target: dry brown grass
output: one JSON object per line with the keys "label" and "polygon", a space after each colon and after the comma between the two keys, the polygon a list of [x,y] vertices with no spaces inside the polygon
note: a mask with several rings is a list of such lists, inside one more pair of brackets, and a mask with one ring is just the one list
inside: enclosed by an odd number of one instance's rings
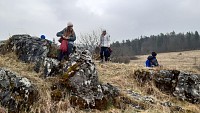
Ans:
{"label": "dry brown grass", "polygon": [[[165,94],[161,92],[151,83],[146,85],[142,87],[137,83],[133,77],[134,70],[141,69],[148,69],[144,67],[144,64],[148,55],[147,55],[136,56],[140,59],[135,60],[132,60],[130,64],[105,63],[101,64],[97,62],[96,64],[99,75],[99,78],[101,82],[106,83],[110,83],[115,86],[119,87],[120,89],[125,90],[130,89],[143,95],[151,95],[152,96],[156,98],[158,102],[165,102],[170,101],[177,105],[181,106],[183,109],[197,113],[200,111],[200,109],[199,105],[192,104],[184,101],[181,101],[170,95]],[[162,66],[161,68],[166,69],[176,69],[200,74],[200,50],[197,50],[193,51],[178,52],[164,53],[160,53],[156,56],[159,62]],[[160,105],[156,105],[142,112],[147,113],[169,113],[171,112],[169,108],[168,107],[164,107]],[[125,110],[127,112],[135,112],[135,111],[131,106],[129,109]],[[150,94],[149,94],[149,90],[151,91]]]}
{"label": "dry brown grass", "polygon": [[0,107],[0,113],[6,113],[7,110],[4,108]]}
{"label": "dry brown grass", "polygon": [[[195,73],[200,73],[200,50],[195,50],[193,51],[176,52],[164,53],[158,53],[157,57],[159,64],[163,66],[163,68],[172,69],[176,69],[180,70],[187,71]],[[140,59],[136,60],[132,60],[131,63],[132,64],[137,64],[141,66],[144,66],[144,64],[148,55],[143,55],[139,56],[136,56]]]}
{"label": "dry brown grass", "polygon": [[[4,55],[0,55],[0,67],[3,68],[10,70],[15,73],[24,77],[26,77],[33,82],[31,83],[34,84],[37,88],[39,91],[40,98],[39,99],[32,107],[31,111],[30,112],[34,113],[38,112],[36,113],[86,113],[89,111],[81,111],[77,108],[75,108],[71,107],[67,96],[63,101],[55,102],[51,100],[51,89],[52,83],[55,83],[57,79],[55,78],[57,77],[49,77],[45,79],[42,76],[41,78],[41,73],[36,73],[33,69],[34,64],[30,64],[24,63],[18,60],[17,56],[13,53],[11,53]],[[111,113],[119,113],[122,112],[118,109],[113,109],[111,106],[111,108],[109,111]],[[89,112],[98,113],[103,112],[107,113],[108,111],[104,111],[92,110]],[[0,108],[0,113],[2,112],[2,113],[6,110],[4,108]]]}
{"label": "dry brown grass", "polygon": [[[13,53],[8,53],[10,54],[2,55],[0,57],[0,67],[2,67],[12,71],[18,74],[18,75],[22,75],[22,76],[27,78],[32,81],[33,84],[37,87],[39,91],[39,95],[41,96],[41,99],[39,99],[38,103],[33,106],[40,105],[45,99],[45,101],[49,101],[50,99],[50,95],[49,97],[50,91],[49,93],[50,89],[50,83],[46,82],[44,79],[40,78],[39,74],[33,71],[33,64],[28,64],[20,62],[19,61],[17,58],[17,56]],[[48,109],[47,106],[45,106],[46,108],[44,109]]]}
{"label": "dry brown grass", "polygon": [[[179,105],[186,110],[194,111],[192,112],[197,113],[200,111],[200,105],[193,104],[183,101],[181,101],[172,96],[165,94],[161,92],[151,83],[143,86],[140,86],[135,80],[133,76],[134,70],[139,69],[147,69],[144,67],[144,63],[148,55],[141,56],[136,56],[140,59],[134,60],[129,64],[105,63],[101,64],[96,61],[96,67],[98,71],[99,76],[99,80],[104,83],[109,83],[120,88],[122,90],[126,90],[130,89],[143,95],[147,95],[155,97],[158,101],[162,102],[169,101],[173,102],[175,105]],[[33,84],[37,86],[39,93],[41,97],[38,102],[35,103],[32,108],[32,113],[37,111],[46,113],[50,113],[54,106],[58,113],[84,113],[89,111],[81,111],[77,108],[71,108],[67,98],[63,101],[55,103],[51,101],[50,89],[52,82],[57,79],[52,77],[45,79],[41,78],[41,73],[37,73],[33,71],[33,64],[29,64],[23,63],[19,61],[14,53],[4,55],[0,55],[0,66],[8,69],[30,79],[33,83]],[[198,58],[200,55],[200,50],[195,51],[178,52],[166,53],[159,53],[157,57],[159,63],[164,66],[162,68],[172,69],[176,69],[185,71],[189,71],[195,73],[200,73],[200,67],[199,69],[200,62],[200,58]],[[146,110],[140,112],[145,113],[171,113],[170,109],[157,104],[158,105],[153,105]],[[119,109],[115,109],[112,105],[109,110],[104,111],[92,110],[89,112],[102,113],[122,113],[120,112],[129,113],[134,113],[139,111],[130,107],[123,111]],[[196,65],[194,65],[195,62],[194,57],[197,57]],[[148,89],[152,92],[149,94]]]}

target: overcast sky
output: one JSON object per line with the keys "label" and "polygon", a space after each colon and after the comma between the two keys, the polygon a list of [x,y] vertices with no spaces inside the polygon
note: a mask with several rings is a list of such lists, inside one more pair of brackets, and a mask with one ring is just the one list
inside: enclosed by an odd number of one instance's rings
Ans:
{"label": "overcast sky", "polygon": [[102,28],[107,30],[111,37],[111,41],[120,41],[128,39],[134,39],[140,37],[141,35],[145,36],[156,35],[160,33],[165,33],[170,32],[174,30],[177,33],[182,32],[192,31],[196,31],[200,32],[200,0],[0,0],[0,40],[6,39],[13,34],[17,34],[26,33],[32,36],[36,36],[40,37],[41,34],[45,34],[48,39],[52,40],[53,37],[58,39],[55,35],[58,31],[62,30],[67,24],[70,20],[74,25],[74,29],[78,38],[80,34],[91,33],[93,30],[96,31]]}

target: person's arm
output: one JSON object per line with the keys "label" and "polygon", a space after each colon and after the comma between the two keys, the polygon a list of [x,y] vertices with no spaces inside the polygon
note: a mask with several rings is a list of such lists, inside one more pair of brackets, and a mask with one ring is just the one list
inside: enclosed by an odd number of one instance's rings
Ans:
{"label": "person's arm", "polygon": [[57,32],[56,36],[58,37],[62,37],[66,28],[65,27],[62,31],[58,32]]}
{"label": "person's arm", "polygon": [[159,64],[156,58],[156,66],[159,66]]}
{"label": "person's arm", "polygon": [[152,61],[152,64],[155,66],[159,66],[158,62],[156,58],[155,57]]}
{"label": "person's arm", "polygon": [[68,41],[73,41],[73,43],[76,39],[76,37],[75,32],[74,34],[69,36],[68,39]]}

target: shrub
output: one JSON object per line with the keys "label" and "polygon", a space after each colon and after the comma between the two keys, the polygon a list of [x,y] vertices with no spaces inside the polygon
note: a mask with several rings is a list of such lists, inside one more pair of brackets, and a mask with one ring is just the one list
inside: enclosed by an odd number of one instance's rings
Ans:
{"label": "shrub", "polygon": [[58,54],[59,50],[58,52],[58,48],[57,45],[53,44],[49,45],[49,51],[47,56],[51,58],[56,58]]}
{"label": "shrub", "polygon": [[125,57],[119,56],[121,57],[113,57],[111,61],[117,63],[123,63],[127,64],[130,63],[130,57]]}
{"label": "shrub", "polygon": [[130,60],[138,60],[139,58],[135,56],[130,56]]}

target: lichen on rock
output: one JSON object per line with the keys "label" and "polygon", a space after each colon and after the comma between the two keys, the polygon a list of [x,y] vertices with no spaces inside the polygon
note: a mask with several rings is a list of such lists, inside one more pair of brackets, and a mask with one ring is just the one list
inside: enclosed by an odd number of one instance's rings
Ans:
{"label": "lichen on rock", "polygon": [[1,68],[0,69],[0,102],[2,106],[7,107],[9,112],[13,112],[17,113],[21,111],[29,111],[34,102],[38,99],[38,92],[36,88],[28,79],[24,77],[20,77],[20,76],[8,70]]}
{"label": "lichen on rock", "polygon": [[33,37],[29,35],[25,34],[21,34],[23,35],[14,35],[7,40],[1,43],[0,44],[0,48],[1,48],[0,52],[1,54],[5,54],[10,52],[14,52],[20,61],[27,63],[33,63],[34,65],[34,70],[39,73],[40,72],[42,72],[43,73],[45,77],[50,76],[56,75],[58,71],[59,70],[55,70],[59,65],[58,66],[59,62],[57,59],[55,59],[57,55],[57,47],[56,45],[51,43],[52,42],[46,39],[42,39],[37,37]]}
{"label": "lichen on rock", "polygon": [[188,101],[192,103],[199,103],[200,101],[200,75],[181,71],[175,70],[136,70],[134,75],[138,79],[136,79],[139,83],[144,84],[148,82],[154,82],[155,86],[163,92],[173,95],[179,99]]}
{"label": "lichen on rock", "polygon": [[[98,79],[98,74],[94,63],[91,56],[90,52],[86,50],[82,51],[78,51],[70,55],[69,60],[64,64],[63,71],[63,75],[60,80],[56,87],[59,88],[63,88],[67,89],[70,93],[70,102],[72,106],[77,106],[81,109],[96,109],[103,110],[107,108],[108,104],[113,103],[115,98],[119,95],[119,92],[117,88],[109,84],[101,84]],[[52,95],[55,94],[55,91],[52,91]]]}

